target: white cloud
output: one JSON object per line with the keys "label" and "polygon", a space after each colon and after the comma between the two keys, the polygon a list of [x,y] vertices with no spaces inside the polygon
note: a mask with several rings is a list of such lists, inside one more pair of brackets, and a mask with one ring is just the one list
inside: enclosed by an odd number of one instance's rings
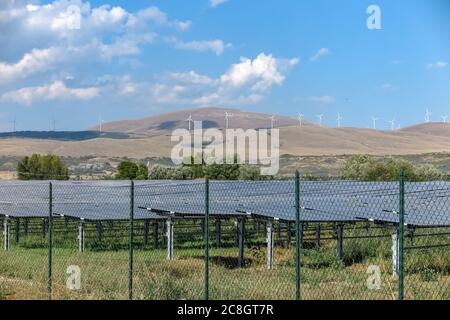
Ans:
{"label": "white cloud", "polygon": [[198,51],[202,52],[203,51],[210,51],[214,52],[218,57],[223,53],[225,49],[231,47],[232,45],[228,43],[225,43],[221,40],[199,41],[195,41],[185,42],[173,37],[167,39],[167,42],[172,43],[175,48],[189,50]]}
{"label": "white cloud", "polygon": [[311,96],[309,99],[314,102],[326,104],[330,104],[334,102],[335,100],[336,99],[332,96],[324,95],[326,96]]}
{"label": "white cloud", "polygon": [[[14,3],[10,6],[0,9],[0,27],[2,31],[0,35],[0,46],[6,50],[0,50],[0,61],[11,63],[13,59],[17,60],[36,48],[41,49],[58,46],[79,47],[93,41],[97,41],[109,46],[114,41],[140,37],[150,34],[156,35],[156,28],[166,28],[166,32],[187,31],[191,25],[191,21],[173,20],[169,19],[166,13],[155,7],[149,7],[136,12],[129,12],[119,6],[104,5],[92,8],[90,4],[81,0],[56,0],[48,4],[44,5]],[[80,8],[80,29],[71,29],[68,23],[74,15],[67,9],[74,5]]]}
{"label": "white cloud", "polygon": [[230,0],[209,0],[209,4],[211,7],[215,7],[225,3],[229,1]]}
{"label": "white cloud", "polygon": [[242,58],[240,63],[234,64],[223,74],[217,78],[213,78],[199,74],[194,71],[183,73],[173,73],[167,74],[160,78],[158,83],[151,85],[151,99],[157,103],[166,104],[180,104],[196,106],[225,105],[233,105],[254,104],[262,100],[270,91],[272,87],[276,85],[280,86],[284,82],[286,73],[294,66],[299,63],[299,59],[281,59],[262,53],[254,59]]}
{"label": "white cloud", "polygon": [[70,99],[83,100],[88,100],[97,97],[99,94],[99,89],[95,87],[81,88],[69,88],[61,81],[54,81],[52,84],[34,87],[27,87],[5,93],[1,96],[1,100],[30,106],[34,103],[43,101],[54,100],[66,100]]}
{"label": "white cloud", "polygon": [[243,57],[240,63],[232,65],[230,69],[225,74],[221,76],[222,83],[234,87],[240,87],[252,83],[252,88],[256,91],[264,90],[275,84],[280,85],[284,80],[283,71],[287,68],[289,68],[299,63],[299,60],[295,58],[290,60],[281,59],[277,59],[272,56],[261,53],[253,60]]}
{"label": "white cloud", "polygon": [[315,61],[319,60],[321,58],[326,56],[330,54],[330,50],[327,48],[322,48],[318,50],[316,54],[311,57],[310,56],[310,61],[314,62]]}
{"label": "white cloud", "polygon": [[2,83],[20,78],[24,78],[31,74],[42,71],[48,71],[50,65],[54,64],[62,58],[63,53],[61,49],[52,47],[51,48],[39,50],[40,49],[34,49],[29,53],[25,54],[22,59],[15,63],[10,64],[6,63],[0,63],[0,83]]}
{"label": "white cloud", "polygon": [[447,67],[448,63],[443,61],[436,61],[438,62],[430,63],[426,66],[428,67],[426,68],[430,69],[443,68]]}

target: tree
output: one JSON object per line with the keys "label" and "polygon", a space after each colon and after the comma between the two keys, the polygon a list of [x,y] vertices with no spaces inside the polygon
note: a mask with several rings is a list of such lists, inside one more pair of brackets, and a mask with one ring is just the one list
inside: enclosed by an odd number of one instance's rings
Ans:
{"label": "tree", "polygon": [[136,180],[147,180],[149,176],[149,172],[148,168],[144,163],[143,165],[142,163],[138,165],[138,169],[137,173]]}
{"label": "tree", "polygon": [[428,164],[420,167],[415,167],[411,162],[401,159],[390,158],[381,160],[376,160],[367,155],[357,155],[346,161],[341,173],[343,178],[355,180],[368,181],[395,181],[399,179],[400,170],[403,170],[408,181],[419,181],[438,180],[443,178],[443,174],[438,169],[433,166]]}
{"label": "tree", "polygon": [[127,180],[125,179],[133,180],[147,180],[149,176],[149,172],[147,167],[146,165],[141,163],[139,164],[135,164],[134,162],[130,161],[126,160],[128,161],[124,161],[120,162],[117,168],[118,172],[115,177],[117,179]]}
{"label": "tree", "polygon": [[33,154],[33,155],[29,157],[27,156],[20,160],[17,166],[17,170],[18,178],[22,180],[68,180],[69,178],[67,165],[61,159],[61,158],[55,155],[46,155],[42,156],[37,154]]}
{"label": "tree", "polygon": [[130,161],[124,161],[120,162],[117,168],[118,172],[116,175],[116,179],[128,179],[132,180],[136,179],[139,169],[138,165]]}

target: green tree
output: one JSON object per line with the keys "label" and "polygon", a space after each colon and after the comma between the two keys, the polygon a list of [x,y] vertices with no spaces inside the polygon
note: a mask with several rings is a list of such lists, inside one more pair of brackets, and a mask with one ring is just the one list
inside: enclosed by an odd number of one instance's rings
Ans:
{"label": "green tree", "polygon": [[117,168],[118,172],[116,175],[116,179],[129,179],[133,180],[137,177],[139,169],[138,165],[130,161],[124,161],[120,162]]}
{"label": "green tree", "polygon": [[142,163],[138,165],[138,169],[137,173],[136,180],[147,180],[149,176],[149,172],[148,168],[144,163],[143,165]]}
{"label": "green tree", "polygon": [[46,155],[42,156],[37,154],[33,154],[33,155],[29,157],[27,156],[20,160],[17,166],[17,170],[18,178],[22,180],[68,180],[69,178],[67,165],[65,163],[61,158],[55,155]]}

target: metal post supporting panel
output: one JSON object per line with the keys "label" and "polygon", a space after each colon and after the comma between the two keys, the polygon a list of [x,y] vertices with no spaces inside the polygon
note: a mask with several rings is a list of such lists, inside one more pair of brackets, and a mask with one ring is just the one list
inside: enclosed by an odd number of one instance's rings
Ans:
{"label": "metal post supporting panel", "polygon": [[84,222],[84,218],[81,218],[79,223],[78,230],[78,238],[79,248],[79,252],[84,252],[85,250],[85,235]]}
{"label": "metal post supporting panel", "polygon": [[167,258],[168,260],[172,260],[173,258],[173,222],[171,218],[168,218],[166,221],[166,226],[167,252]]}
{"label": "metal post supporting panel", "polygon": [[244,267],[244,235],[245,231],[244,218],[237,218],[237,222],[238,242],[238,248],[239,252],[238,257],[238,266],[240,267]]}
{"label": "metal post supporting panel", "polygon": [[9,237],[9,217],[7,216],[4,217],[3,226],[3,247],[4,251],[8,251],[9,249]]}
{"label": "metal post supporting panel", "polygon": [[268,221],[266,227],[267,225],[267,239],[266,237],[267,245],[267,269],[272,269],[274,264],[274,230],[273,223],[272,221]]}

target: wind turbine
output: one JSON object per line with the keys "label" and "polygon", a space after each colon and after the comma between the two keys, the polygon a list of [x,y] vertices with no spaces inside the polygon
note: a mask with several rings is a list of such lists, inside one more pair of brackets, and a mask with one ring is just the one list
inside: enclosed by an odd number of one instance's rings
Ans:
{"label": "wind turbine", "polygon": [[16,126],[17,122],[15,117],[14,120],[13,120],[9,122],[13,124],[13,133],[17,132],[16,131]]}
{"label": "wind turbine", "polygon": [[191,113],[189,116],[185,121],[189,122],[188,123],[188,126],[190,132],[191,130],[191,124],[193,121]]}
{"label": "wind turbine", "polygon": [[376,130],[376,122],[380,119],[376,117],[372,117],[373,127],[374,130]]}
{"label": "wind turbine", "polygon": [[99,116],[99,132],[102,132],[102,126],[105,121],[103,120],[101,116]]}
{"label": "wind turbine", "polygon": [[430,118],[430,117],[432,114],[429,110],[427,107],[425,117],[425,122],[428,123],[431,121]]}
{"label": "wind turbine", "polygon": [[442,118],[444,123],[447,123],[447,120],[449,116],[447,115],[442,115],[441,118]]}
{"label": "wind turbine", "polygon": [[233,116],[234,115],[227,112],[225,112],[225,122],[226,126],[225,126],[227,130],[229,127],[229,118]]}
{"label": "wind turbine", "polygon": [[274,127],[275,117],[273,114],[270,118],[271,122],[271,129],[275,128]]}
{"label": "wind turbine", "polygon": [[345,119],[338,113],[337,119],[335,120],[337,120],[338,128],[342,127],[341,126],[341,120]]}
{"label": "wind turbine", "polygon": [[319,121],[319,127],[322,127],[322,122],[324,114],[319,114],[315,116],[318,117]]}
{"label": "wind turbine", "polygon": [[304,115],[301,113],[299,113],[298,118],[299,122],[299,126],[302,127],[302,123],[304,118]]}
{"label": "wind turbine", "polygon": [[390,122],[391,126],[391,131],[394,131],[395,129],[395,121],[396,121],[394,117],[393,119],[388,121],[389,124]]}

